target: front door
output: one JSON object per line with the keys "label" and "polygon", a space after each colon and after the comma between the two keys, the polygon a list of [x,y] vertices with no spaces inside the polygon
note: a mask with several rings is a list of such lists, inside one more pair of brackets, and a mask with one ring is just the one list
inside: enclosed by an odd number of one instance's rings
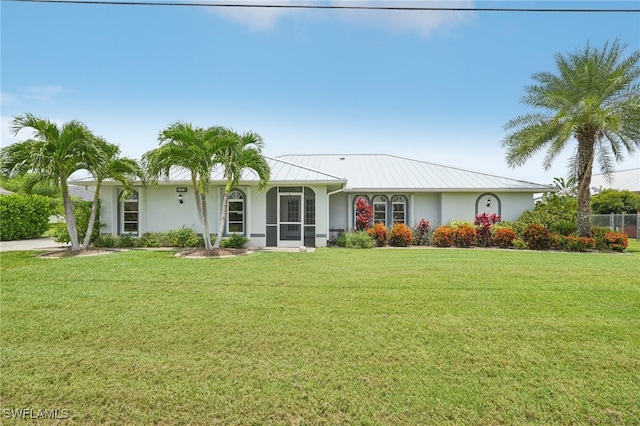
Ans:
{"label": "front door", "polygon": [[285,247],[298,247],[302,245],[303,230],[302,213],[302,193],[279,193],[279,215],[278,238],[279,242],[278,246]]}

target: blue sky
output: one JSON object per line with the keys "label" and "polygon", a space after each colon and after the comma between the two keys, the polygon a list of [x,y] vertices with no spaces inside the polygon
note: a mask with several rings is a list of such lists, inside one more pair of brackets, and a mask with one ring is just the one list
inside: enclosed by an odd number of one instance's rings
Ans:
{"label": "blue sky", "polygon": [[[627,53],[640,48],[640,13],[421,12],[172,7],[16,3],[1,2],[1,37],[2,145],[30,137],[26,131],[13,138],[8,129],[13,116],[27,112],[61,122],[76,119],[85,123],[97,134],[120,146],[124,155],[137,158],[157,146],[158,132],[179,119],[201,126],[224,125],[240,132],[252,130],[262,135],[266,145],[265,154],[272,156],[297,153],[387,153],[540,183],[551,183],[554,177],[565,176],[570,147],[549,172],[542,169],[543,154],[530,159],[525,166],[509,170],[501,143],[505,133],[503,126],[510,118],[532,110],[519,102],[534,72],[555,71],[553,55],[582,49],[588,42],[597,47],[614,38],[628,44]],[[489,7],[608,8],[639,8],[640,1],[375,1],[364,0],[347,2],[325,1],[320,4]],[[640,167],[638,152],[616,167],[621,170]],[[310,4],[288,0],[271,3]]]}

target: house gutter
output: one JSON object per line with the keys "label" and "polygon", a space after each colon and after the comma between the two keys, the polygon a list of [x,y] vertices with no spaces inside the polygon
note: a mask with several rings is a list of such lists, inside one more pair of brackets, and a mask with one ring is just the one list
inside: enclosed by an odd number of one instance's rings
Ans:
{"label": "house gutter", "polygon": [[345,188],[345,184],[343,181],[340,188],[334,191],[328,192],[327,195],[326,211],[327,241],[328,242],[330,235],[330,196],[341,192],[344,192]]}

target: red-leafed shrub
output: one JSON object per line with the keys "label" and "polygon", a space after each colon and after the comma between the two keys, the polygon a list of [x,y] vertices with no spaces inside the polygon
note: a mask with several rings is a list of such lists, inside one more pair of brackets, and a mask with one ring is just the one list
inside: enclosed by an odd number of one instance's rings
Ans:
{"label": "red-leafed shrub", "polygon": [[570,251],[584,252],[595,249],[596,245],[596,241],[595,238],[575,236],[576,235],[570,235],[566,237],[566,249]]}
{"label": "red-leafed shrub", "polygon": [[381,247],[387,244],[388,237],[388,233],[387,229],[383,223],[376,223],[375,225],[367,230],[367,232],[374,240],[377,246]]}
{"label": "red-leafed shrub", "polygon": [[513,242],[517,236],[515,231],[509,228],[498,228],[494,233],[492,237],[492,244],[499,247],[503,248],[507,248],[512,246]]}
{"label": "red-leafed shrub", "polygon": [[410,228],[404,224],[399,223],[394,225],[391,231],[389,238],[389,243],[391,246],[402,247],[406,247],[412,244],[413,238],[412,232]]}
{"label": "red-leafed shrub", "polygon": [[522,235],[522,238],[525,242],[528,248],[532,250],[549,250],[551,247],[552,238],[551,240],[551,234],[547,228],[541,225],[531,224],[527,226]]}
{"label": "red-leafed shrub", "polygon": [[604,239],[609,249],[614,251],[621,252],[625,250],[628,246],[628,238],[626,234],[621,232],[615,232],[611,231],[604,234]]}
{"label": "red-leafed shrub", "polygon": [[462,248],[467,248],[472,246],[476,244],[477,238],[477,232],[474,226],[468,225],[462,225],[455,228],[453,234],[454,246]]}
{"label": "red-leafed shrub", "polygon": [[477,228],[477,241],[478,245],[483,247],[487,247],[491,244],[492,230],[492,226],[497,223],[500,222],[501,218],[500,216],[494,213],[491,214],[483,213],[475,216],[474,224]]}
{"label": "red-leafed shrub", "polygon": [[433,234],[432,239],[432,245],[439,247],[452,247],[454,242],[454,231],[451,227],[445,226],[441,226],[436,229]]}
{"label": "red-leafed shrub", "polygon": [[414,238],[414,244],[419,245],[423,245],[428,244],[430,227],[430,222],[425,219],[421,219],[419,223],[416,225],[414,233],[413,232]]}
{"label": "red-leafed shrub", "polygon": [[373,215],[373,208],[369,204],[363,197],[357,200],[355,207],[356,213],[355,222],[356,220],[356,230],[364,230],[368,229],[372,221]]}

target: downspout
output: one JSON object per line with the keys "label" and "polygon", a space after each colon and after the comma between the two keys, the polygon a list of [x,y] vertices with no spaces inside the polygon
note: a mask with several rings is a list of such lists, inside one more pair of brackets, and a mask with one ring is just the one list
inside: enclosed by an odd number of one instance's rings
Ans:
{"label": "downspout", "polygon": [[334,191],[330,192],[327,193],[326,214],[326,221],[327,237],[327,241],[329,240],[330,236],[330,196],[344,191],[344,183],[343,181],[340,188]]}

